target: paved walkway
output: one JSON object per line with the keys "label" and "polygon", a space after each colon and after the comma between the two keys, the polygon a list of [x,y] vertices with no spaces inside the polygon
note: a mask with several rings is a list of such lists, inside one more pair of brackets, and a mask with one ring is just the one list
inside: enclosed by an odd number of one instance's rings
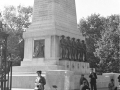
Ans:
{"label": "paved walkway", "polygon": [[[12,88],[12,90],[35,90],[33,89],[29,89],[17,88]],[[102,88],[100,89],[96,89],[99,90],[109,90],[106,88]]]}
{"label": "paved walkway", "polygon": [[[33,89],[29,89],[17,88],[12,88],[12,90],[35,90]],[[98,88],[100,89],[96,89],[99,90],[108,90],[108,88]],[[118,90],[120,90],[119,88]]]}

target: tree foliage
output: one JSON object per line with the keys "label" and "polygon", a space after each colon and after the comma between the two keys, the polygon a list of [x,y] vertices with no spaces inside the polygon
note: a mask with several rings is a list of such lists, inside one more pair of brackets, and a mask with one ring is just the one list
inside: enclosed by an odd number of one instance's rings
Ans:
{"label": "tree foliage", "polygon": [[9,33],[8,41],[7,45],[8,43],[8,53],[12,53],[13,57],[14,55],[14,60],[18,60],[18,56],[20,61],[21,60],[22,60],[24,56],[24,41],[22,36],[24,31],[25,31],[26,27],[27,29],[28,27],[31,23],[32,11],[33,10],[32,7],[28,6],[29,7],[25,7],[20,5],[16,7],[12,6],[10,6],[4,7],[4,9],[2,13],[3,15],[3,20],[5,21],[2,21],[6,24],[6,28],[3,29],[6,30],[7,33]]}
{"label": "tree foliage", "polygon": [[102,17],[98,14],[99,15],[93,14],[86,19],[82,19],[79,24],[79,28],[82,33],[86,38],[87,50],[87,58],[91,65],[91,67],[98,68],[100,72],[119,72],[119,57],[120,51],[119,53],[120,43],[119,44],[120,37],[119,39],[120,33],[120,15],[113,15],[106,17]]}
{"label": "tree foliage", "polygon": [[92,67],[97,67],[99,62],[99,59],[94,56],[95,48],[95,46],[94,46],[97,42],[99,39],[100,37],[101,39],[101,33],[104,29],[104,24],[105,18],[100,16],[99,14],[94,14],[92,15],[85,19],[86,18],[81,19],[79,24],[79,28],[83,35],[83,37],[84,35],[86,39],[87,53],[87,59],[91,66]]}
{"label": "tree foliage", "polygon": [[120,34],[120,16],[118,15],[112,15],[106,18],[105,31],[103,31],[102,36],[97,42],[96,46],[97,48],[96,47],[96,51],[95,53],[97,57],[99,57],[101,61],[100,66],[100,67],[104,67],[102,66],[106,67],[105,69],[101,69],[103,73],[104,72],[119,72],[119,62],[120,62],[119,60],[120,56],[119,58],[120,52],[120,41],[119,43],[120,37],[119,38]]}

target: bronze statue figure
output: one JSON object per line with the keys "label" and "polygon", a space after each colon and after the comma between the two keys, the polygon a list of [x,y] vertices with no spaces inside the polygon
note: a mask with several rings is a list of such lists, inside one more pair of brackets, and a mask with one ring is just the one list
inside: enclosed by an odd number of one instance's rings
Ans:
{"label": "bronze statue figure", "polygon": [[86,44],[85,44],[83,39],[81,43],[80,39],[75,40],[75,38],[70,39],[70,37],[69,36],[65,38],[65,36],[63,35],[61,36],[60,45],[60,52],[61,58],[59,59],[64,59],[78,61],[86,61]]}
{"label": "bronze statue figure", "polygon": [[75,46],[76,42],[75,44],[75,38],[72,38],[72,60],[75,60],[75,54],[76,56],[75,49],[76,51]]}
{"label": "bronze statue figure", "polygon": [[76,41],[77,47],[77,60],[80,61],[80,56],[81,46],[80,39],[77,39],[77,43]]}
{"label": "bronze statue figure", "polygon": [[67,56],[68,60],[71,60],[71,47],[72,49],[70,37],[67,37],[67,43],[68,55]]}
{"label": "bronze statue figure", "polygon": [[69,53],[68,48],[68,44],[67,39],[66,37],[64,41],[65,51],[65,59],[69,60],[68,59],[68,53],[69,55],[68,51]]}
{"label": "bronze statue figure", "polygon": [[44,56],[44,40],[35,40],[34,43],[34,52],[33,57],[36,58],[43,58]]}
{"label": "bronze statue figure", "polygon": [[87,61],[86,58],[86,45],[83,39],[82,42],[82,58],[84,58],[83,61]]}
{"label": "bronze statue figure", "polygon": [[61,53],[60,51],[61,57],[61,59],[65,59],[66,50],[64,49],[66,49],[65,46],[65,36],[63,35],[62,34],[60,42],[60,46],[61,50],[60,48]]}

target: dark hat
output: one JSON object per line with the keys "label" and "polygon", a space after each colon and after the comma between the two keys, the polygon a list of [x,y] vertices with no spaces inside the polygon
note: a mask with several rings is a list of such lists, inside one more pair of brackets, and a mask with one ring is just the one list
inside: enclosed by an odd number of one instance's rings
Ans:
{"label": "dark hat", "polygon": [[80,41],[80,39],[77,39],[77,41]]}
{"label": "dark hat", "polygon": [[41,74],[43,72],[41,71],[37,71],[37,73]]}
{"label": "dark hat", "polygon": [[91,70],[94,70],[92,67]]}
{"label": "dark hat", "polygon": [[69,35],[67,38],[70,39]]}
{"label": "dark hat", "polygon": [[63,34],[61,37],[65,37]]}
{"label": "dark hat", "polygon": [[81,74],[81,76],[84,76],[84,74]]}
{"label": "dark hat", "polygon": [[114,79],[111,79],[111,81],[114,81]]}

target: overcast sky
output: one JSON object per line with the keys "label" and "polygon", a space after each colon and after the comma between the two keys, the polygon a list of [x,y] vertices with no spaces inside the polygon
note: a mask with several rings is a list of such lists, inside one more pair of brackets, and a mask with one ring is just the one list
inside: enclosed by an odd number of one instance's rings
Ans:
{"label": "overcast sky", "polygon": [[[79,22],[79,21],[82,17],[87,18],[85,17],[89,16],[94,13],[98,14],[98,13],[102,15],[103,16],[108,16],[112,14],[120,14],[120,0],[76,0],[76,4],[77,18],[77,22]],[[27,6],[31,5],[32,7],[34,0],[1,0],[0,3],[0,10],[2,10],[4,6],[9,5],[14,5],[16,6],[20,4],[23,5]]]}

